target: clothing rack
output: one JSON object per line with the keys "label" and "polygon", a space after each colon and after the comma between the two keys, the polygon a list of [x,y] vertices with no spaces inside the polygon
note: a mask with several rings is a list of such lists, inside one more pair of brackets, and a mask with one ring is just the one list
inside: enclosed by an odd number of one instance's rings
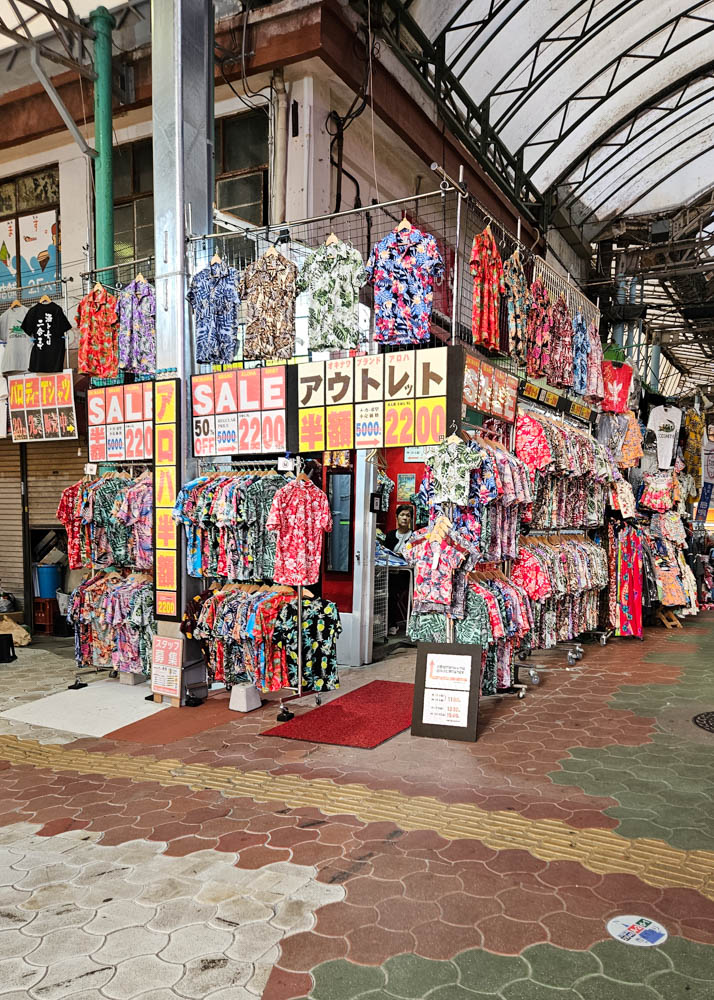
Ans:
{"label": "clothing rack", "polygon": [[548,290],[556,299],[562,294],[572,314],[580,312],[588,326],[592,323],[596,324],[599,330],[601,311],[577,287],[570,279],[570,275],[565,278],[547,263],[545,259],[536,255],[533,257],[534,276],[542,278],[543,283]]}

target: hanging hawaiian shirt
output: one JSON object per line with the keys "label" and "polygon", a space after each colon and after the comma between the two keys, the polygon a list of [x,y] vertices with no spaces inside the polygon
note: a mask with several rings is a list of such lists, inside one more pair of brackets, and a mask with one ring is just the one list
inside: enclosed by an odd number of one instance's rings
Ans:
{"label": "hanging hawaiian shirt", "polygon": [[687,470],[694,478],[697,493],[701,487],[702,469],[702,442],[705,425],[704,417],[693,408],[689,408],[684,414],[684,428],[687,433],[687,438],[684,453],[684,459]]}
{"label": "hanging hawaiian shirt", "polygon": [[328,500],[324,492],[307,480],[296,480],[281,488],[275,495],[266,524],[267,529],[277,533],[274,578],[276,583],[294,586],[314,584],[319,578],[322,554],[323,532],[332,530],[332,519]]}
{"label": "hanging hawaiian shirt", "polygon": [[588,337],[590,348],[587,360],[586,398],[590,402],[599,403],[604,399],[605,393],[602,368],[603,362],[603,350],[598,327],[593,320],[588,327]]}
{"label": "hanging hawaiian shirt", "polygon": [[518,250],[505,261],[503,267],[503,281],[507,295],[509,341],[509,354],[511,358],[525,364],[526,358],[527,317],[531,302],[531,294],[520,258],[520,254]]}
{"label": "hanging hawaiian shirt", "polygon": [[67,551],[69,568],[73,570],[82,568],[81,544],[82,524],[81,509],[80,505],[85,483],[79,482],[66,488],[62,493],[57,511],[57,518],[64,527],[67,535]]}
{"label": "hanging hawaiian shirt", "polygon": [[117,310],[119,322],[118,337],[118,368],[139,374],[154,374],[156,367],[156,304],[154,287],[144,279],[136,279],[119,292]]}
{"label": "hanging hawaiian shirt", "polygon": [[80,301],[75,322],[80,331],[78,362],[78,371],[100,378],[116,378],[118,371],[117,336],[117,298],[103,287],[96,287]]}
{"label": "hanging hawaiian shirt", "polygon": [[284,476],[273,474],[259,478],[248,487],[243,508],[244,522],[252,527],[252,536],[254,540],[252,553],[253,559],[252,571],[254,580],[272,580],[274,571],[276,544],[275,533],[265,530],[275,494],[288,483]]}
{"label": "hanging hawaiian shirt", "polygon": [[604,386],[604,398],[602,404],[602,410],[607,412],[624,413],[628,407],[629,394],[632,377],[632,369],[629,365],[622,363],[615,363],[609,360],[602,363],[602,374]]}
{"label": "hanging hawaiian shirt", "polygon": [[194,315],[196,350],[196,362],[209,364],[229,364],[233,362],[237,350],[239,297],[238,290],[238,271],[221,260],[212,263],[193,277],[187,296]]}
{"label": "hanging hawaiian shirt", "polygon": [[470,260],[470,271],[474,279],[472,313],[472,331],[475,345],[480,345],[496,351],[499,347],[499,309],[500,295],[505,293],[505,287],[502,260],[490,226],[474,237]]}
{"label": "hanging hawaiian shirt", "polygon": [[153,485],[150,477],[143,477],[128,489],[124,497],[117,500],[114,510],[114,517],[123,524],[131,527],[131,536],[129,544],[130,564],[140,569],[151,569],[153,565]]}
{"label": "hanging hawaiian shirt", "polygon": [[357,349],[359,341],[359,292],[367,278],[361,254],[351,245],[340,240],[335,243],[324,244],[312,253],[305,263],[298,278],[297,289],[298,293],[309,291],[311,296],[308,318],[309,346],[312,351]]}
{"label": "hanging hawaiian shirt", "polygon": [[[339,679],[337,663],[337,640],[342,628],[339,613],[334,603],[316,598],[312,599],[304,598],[302,617],[302,642],[303,646],[302,669],[302,691],[320,691],[339,689]],[[282,606],[273,632],[276,645],[287,653],[287,665],[290,685],[296,686],[298,678],[297,633],[297,601],[291,601]]]}
{"label": "hanging hawaiian shirt", "polygon": [[376,340],[392,344],[409,345],[429,341],[434,282],[443,276],[444,270],[443,260],[435,238],[414,227],[405,230],[393,230],[372,249],[366,268],[367,276],[374,286]]}
{"label": "hanging hawaiian shirt", "polygon": [[550,337],[550,353],[546,376],[551,385],[558,387],[567,388],[573,386],[573,327],[568,306],[564,296],[560,295],[552,310],[552,325]]}
{"label": "hanging hawaiian shirt", "polygon": [[541,279],[536,279],[531,286],[531,305],[528,316],[526,337],[527,353],[527,374],[532,377],[540,377],[547,371],[549,363],[551,330],[553,322],[552,315],[552,308],[548,291]]}
{"label": "hanging hawaiian shirt", "polygon": [[587,325],[581,312],[577,312],[573,322],[573,389],[575,393],[585,397],[587,392],[588,376],[588,359],[591,348]]}
{"label": "hanging hawaiian shirt", "polygon": [[277,252],[269,249],[260,259],[247,266],[240,281],[239,291],[247,312],[243,359],[252,360],[289,359],[295,354],[295,301],[298,271],[296,265]]}

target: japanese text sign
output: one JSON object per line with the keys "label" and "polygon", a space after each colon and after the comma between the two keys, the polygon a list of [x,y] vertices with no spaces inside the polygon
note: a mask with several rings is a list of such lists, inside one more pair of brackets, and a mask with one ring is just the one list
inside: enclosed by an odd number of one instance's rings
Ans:
{"label": "japanese text sign", "polygon": [[146,381],[132,384],[90,389],[87,394],[88,422],[88,450],[90,462],[113,462],[150,461],[153,457],[153,382]]}
{"label": "japanese text sign", "polygon": [[151,678],[151,688],[154,693],[177,698],[181,697],[181,678],[184,640],[179,638],[168,638],[154,635],[152,645]]}
{"label": "japanese text sign", "polygon": [[22,443],[69,439],[76,439],[78,435],[74,402],[73,375],[70,370],[57,373],[44,373],[8,376],[8,399],[11,434],[14,442]]}
{"label": "japanese text sign", "polygon": [[192,417],[193,451],[196,457],[243,455],[286,451],[286,370],[284,364],[260,369],[229,370],[192,377]]}
{"label": "japanese text sign", "polygon": [[307,363],[296,366],[297,395],[298,451],[304,452],[385,447],[423,446],[438,444],[445,436],[447,400],[447,347],[418,350],[405,350],[382,355],[370,355]]}
{"label": "japanese text sign", "polygon": [[487,415],[492,415],[511,423],[515,420],[519,382],[517,377],[487,362],[469,351],[464,350],[463,416],[467,418],[469,409]]}
{"label": "japanese text sign", "polygon": [[475,645],[457,644],[435,644],[419,643],[417,647],[417,660],[411,733],[412,735],[474,742],[477,736],[478,709],[480,693],[481,648]]}
{"label": "japanese text sign", "polygon": [[173,519],[172,514],[177,495],[180,457],[180,381],[175,379],[152,382],[153,391],[154,434],[153,439],[154,469],[154,538],[155,552],[154,569],[155,615],[158,620],[179,621],[182,613],[181,592],[181,567],[179,543],[179,528]]}

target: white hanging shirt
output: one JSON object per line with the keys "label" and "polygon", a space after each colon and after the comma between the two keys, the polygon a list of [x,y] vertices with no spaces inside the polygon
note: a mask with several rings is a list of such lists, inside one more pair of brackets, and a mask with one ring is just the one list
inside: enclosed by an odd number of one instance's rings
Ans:
{"label": "white hanging shirt", "polygon": [[663,470],[672,468],[674,464],[680,427],[682,422],[682,411],[676,406],[656,406],[650,413],[647,427],[655,432],[657,440],[657,453],[659,468]]}

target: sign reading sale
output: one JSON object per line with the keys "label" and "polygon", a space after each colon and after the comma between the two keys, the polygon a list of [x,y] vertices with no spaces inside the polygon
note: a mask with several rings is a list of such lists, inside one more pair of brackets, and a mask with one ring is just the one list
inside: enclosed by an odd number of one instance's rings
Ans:
{"label": "sign reading sale", "polygon": [[284,365],[270,367],[216,372],[192,377],[192,418],[193,452],[196,457],[241,455],[282,452],[286,451],[286,370]]}
{"label": "sign reading sale", "polygon": [[87,392],[88,422],[88,450],[90,462],[144,461],[153,459],[153,382],[140,382],[129,385],[122,385],[91,389]]}

